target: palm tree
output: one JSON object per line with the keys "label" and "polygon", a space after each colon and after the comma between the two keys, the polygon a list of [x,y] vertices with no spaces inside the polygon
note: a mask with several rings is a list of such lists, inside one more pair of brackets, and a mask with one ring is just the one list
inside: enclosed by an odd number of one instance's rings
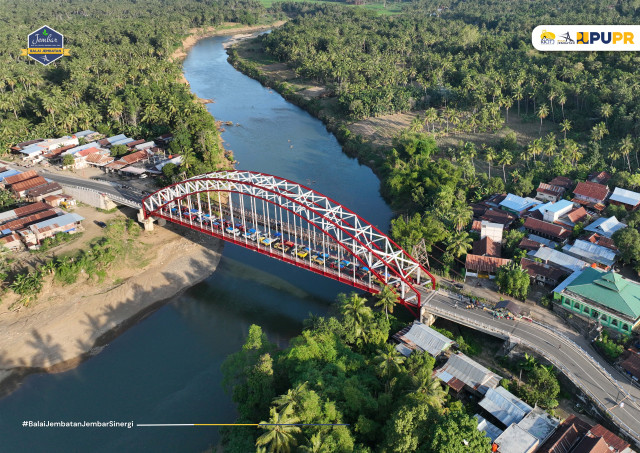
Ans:
{"label": "palm tree", "polygon": [[429,124],[432,123],[432,132],[436,131],[435,130],[435,126],[434,122],[438,119],[438,113],[436,109],[432,107],[425,111],[425,116],[424,120],[426,124],[427,128],[428,131],[429,127]]}
{"label": "palm tree", "polygon": [[512,162],[513,157],[511,153],[507,150],[505,150],[500,154],[498,162],[501,166],[502,164],[503,174],[503,179],[506,185],[506,172],[505,168],[506,166],[511,164]]}
{"label": "palm tree", "polygon": [[543,119],[547,117],[549,113],[549,110],[545,103],[539,107],[537,115],[540,119],[540,126],[539,133],[541,136],[541,132],[542,124]]}
{"label": "palm tree", "polygon": [[611,116],[612,112],[612,108],[611,104],[603,103],[600,108],[599,110],[600,114],[605,120],[605,125],[607,125],[607,121],[610,116]]}
{"label": "palm tree", "polygon": [[463,203],[457,202],[453,207],[450,212],[449,217],[451,220],[457,231],[461,231],[472,219],[473,215],[472,209],[467,205]]}
{"label": "palm tree", "polygon": [[566,141],[566,133],[571,130],[572,125],[570,121],[568,119],[564,119],[560,124],[561,124],[561,129],[564,134],[564,138]]}
{"label": "palm tree", "polygon": [[320,432],[313,434],[309,441],[309,445],[301,446],[297,449],[301,452],[306,453],[328,453],[328,448],[324,442],[323,435]]}
{"label": "palm tree", "polygon": [[487,160],[489,168],[488,174],[489,180],[491,177],[491,163],[496,159],[497,155],[496,151],[491,147],[487,147],[485,154],[485,159]]}
{"label": "palm tree", "polygon": [[292,447],[297,445],[295,434],[301,433],[301,429],[295,425],[299,420],[285,413],[278,413],[276,408],[271,408],[270,413],[270,418],[269,422],[261,421],[257,428],[268,430],[256,440],[256,446],[261,447],[268,447],[268,451],[274,453],[287,453],[291,452]]}
{"label": "palm tree", "polygon": [[438,379],[434,378],[431,374],[424,372],[424,368],[421,368],[418,373],[412,377],[412,386],[415,392],[420,393],[427,396],[428,402],[433,406],[438,408],[442,407],[442,403],[446,397],[447,391],[443,388]]}
{"label": "palm tree", "polygon": [[389,385],[392,376],[399,372],[405,358],[389,343],[385,343],[383,349],[376,350],[378,354],[374,359],[380,369],[382,377],[387,377],[387,386]]}
{"label": "palm tree", "polygon": [[348,297],[343,294],[339,296],[338,301],[340,305],[341,314],[346,328],[352,334],[354,342],[362,337],[366,343],[367,337],[366,330],[373,316],[373,313],[370,307],[366,306],[366,299],[357,295],[356,293],[351,293]]}
{"label": "palm tree", "polygon": [[472,248],[472,244],[473,240],[466,231],[459,231],[448,237],[446,251],[452,254],[454,257],[459,258],[464,255]]}
{"label": "palm tree", "polygon": [[591,131],[591,136],[592,140],[596,142],[600,141],[603,137],[609,133],[604,122],[600,122],[595,125],[594,126]]}
{"label": "palm tree", "polygon": [[299,384],[293,389],[289,389],[287,393],[274,398],[273,402],[281,414],[292,413],[296,407],[300,405],[302,396],[307,389],[308,382],[304,381],[306,382]]}
{"label": "palm tree", "polygon": [[561,93],[558,98],[558,102],[561,106],[562,111],[563,119],[565,118],[564,110],[564,106],[567,100],[566,94],[565,93]]}
{"label": "palm tree", "polygon": [[397,296],[390,287],[383,285],[382,291],[379,292],[376,296],[377,300],[374,306],[378,307],[379,306],[384,308],[387,320],[389,319],[389,313],[393,313],[393,310],[398,298]]}
{"label": "palm tree", "polygon": [[633,150],[634,144],[633,146],[633,141],[630,135],[629,134],[621,140],[620,145],[620,149],[621,153],[627,160],[629,172],[631,172],[631,169],[629,155],[632,150]]}

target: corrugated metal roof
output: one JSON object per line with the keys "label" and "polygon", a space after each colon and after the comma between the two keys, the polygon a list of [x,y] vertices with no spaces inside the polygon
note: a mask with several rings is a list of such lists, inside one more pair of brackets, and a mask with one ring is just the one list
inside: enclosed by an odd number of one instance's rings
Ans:
{"label": "corrugated metal roof", "polygon": [[118,135],[106,138],[106,140],[109,144],[113,144],[113,143],[127,138],[125,134],[120,134]]}
{"label": "corrugated metal roof", "polygon": [[534,436],[542,443],[553,433],[560,423],[560,420],[552,417],[540,407],[536,407],[525,416],[522,420],[518,422],[518,426],[526,430],[530,434]]}
{"label": "corrugated metal roof", "polygon": [[478,414],[474,415],[478,422],[478,431],[485,431],[486,437],[490,438],[492,442],[500,435],[503,431],[485,419],[485,418]]}
{"label": "corrugated metal roof", "polygon": [[634,206],[638,205],[640,202],[640,193],[635,192],[628,190],[616,187],[613,193],[608,200],[615,201],[629,205]]}
{"label": "corrugated metal roof", "polygon": [[611,250],[605,247],[594,244],[590,242],[577,239],[573,245],[564,245],[563,250],[568,253],[578,257],[578,258],[583,257],[591,261],[597,262],[611,267],[616,261],[616,254]]}
{"label": "corrugated metal roof", "polygon": [[547,246],[547,247],[554,248],[558,245],[558,243],[549,239],[544,238],[540,236],[536,235],[532,233],[527,236],[527,238],[531,240]]}
{"label": "corrugated metal roof", "polygon": [[469,387],[479,390],[482,385],[491,388],[496,388],[501,377],[471,359],[463,354],[457,354],[450,357],[446,363],[439,371],[439,377],[444,380],[441,374],[443,371],[465,383]]}
{"label": "corrugated metal roof", "polygon": [[135,149],[140,150],[148,148],[155,147],[156,145],[157,144],[153,141],[149,141],[149,142],[142,143],[137,145],[135,145]]}
{"label": "corrugated metal roof", "polygon": [[423,350],[435,357],[452,345],[453,341],[431,328],[419,322],[414,322],[409,331],[403,336],[410,340]]}
{"label": "corrugated metal roof", "polygon": [[124,137],[126,138],[120,139],[122,140],[115,141],[111,143],[111,146],[124,145],[125,145],[134,141],[136,139]]}
{"label": "corrugated metal roof", "polygon": [[548,261],[573,271],[580,270],[589,265],[586,262],[569,255],[547,247],[542,247],[537,250],[529,252],[529,255],[542,260],[543,261]]}
{"label": "corrugated metal roof", "polygon": [[61,216],[58,216],[35,224],[32,226],[38,229],[42,229],[53,226],[58,226],[60,227],[68,225],[72,223],[83,221],[84,219],[83,217],[77,214],[73,213],[69,213]]}
{"label": "corrugated metal roof", "polygon": [[20,174],[22,172],[15,170],[11,169],[4,172],[0,173],[0,181],[4,181],[5,179],[6,178]]}
{"label": "corrugated metal roof", "polygon": [[525,198],[509,193],[503,201],[499,205],[508,209],[518,212],[525,210],[540,203],[539,201],[529,198]]}
{"label": "corrugated metal roof", "polygon": [[[555,203],[551,203],[550,206],[545,207],[547,211],[552,212],[559,212],[573,206],[572,202],[568,200],[561,200]],[[545,204],[549,205],[549,203]]]}
{"label": "corrugated metal roof", "polygon": [[86,130],[72,134],[75,135],[77,137],[84,137],[88,135],[95,134],[96,132],[89,130]]}
{"label": "corrugated metal roof", "polygon": [[494,441],[499,447],[499,453],[528,453],[534,451],[539,442],[537,438],[516,424],[512,424]]}
{"label": "corrugated metal roof", "polygon": [[510,426],[513,423],[517,423],[525,417],[533,408],[502,387],[498,387],[495,389],[489,388],[484,398],[480,401],[479,405],[489,413],[495,417],[506,426]]}
{"label": "corrugated metal roof", "polygon": [[615,216],[608,218],[601,218],[595,221],[586,227],[585,228],[586,231],[596,232],[610,238],[617,230],[621,229],[626,227],[628,225],[619,222]]}
{"label": "corrugated metal roof", "polygon": [[82,145],[77,146],[68,150],[61,154],[64,155],[71,154],[75,154],[80,151],[94,147],[98,147],[98,143],[94,141],[89,143]]}

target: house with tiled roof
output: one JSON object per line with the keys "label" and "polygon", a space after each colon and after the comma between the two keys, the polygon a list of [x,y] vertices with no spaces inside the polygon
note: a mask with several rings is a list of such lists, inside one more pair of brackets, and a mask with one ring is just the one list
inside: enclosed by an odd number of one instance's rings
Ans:
{"label": "house with tiled roof", "polygon": [[585,240],[590,242],[607,248],[614,251],[614,252],[618,252],[618,248],[615,245],[613,239],[603,235],[597,233],[589,232],[582,238]]}
{"label": "house with tiled roof", "polygon": [[503,224],[504,228],[508,228],[515,220],[516,216],[505,211],[498,210],[492,209],[487,209],[480,217],[480,221],[487,221],[492,223],[496,223]]}
{"label": "house with tiled roof", "polygon": [[565,188],[567,190],[573,187],[574,183],[570,178],[563,176],[555,176],[548,184]]}
{"label": "house with tiled roof", "polygon": [[531,282],[541,285],[545,285],[556,286],[563,279],[569,275],[569,273],[566,269],[550,264],[539,262],[529,258],[522,258],[520,263],[522,268],[529,274]]}
{"label": "house with tiled roof", "polygon": [[46,196],[53,195],[57,195],[63,192],[62,186],[56,182],[49,182],[49,183],[35,187],[26,191],[24,196],[28,201],[33,202],[38,202],[43,200]]}
{"label": "house with tiled roof", "polygon": [[16,183],[11,185],[11,190],[16,196],[21,197],[25,196],[27,191],[36,187],[41,186],[48,184],[47,180],[41,176],[36,176],[38,177],[31,178],[21,182]]}
{"label": "house with tiled roof", "polygon": [[640,285],[614,272],[607,272],[589,267],[584,269],[573,278],[568,279],[554,289],[554,298],[561,306],[586,319],[596,321],[602,325],[616,332],[628,335],[640,324]]}
{"label": "house with tiled roof", "polygon": [[568,239],[571,235],[572,231],[564,226],[539,220],[529,216],[524,223],[524,228],[533,233],[552,240],[562,243]]}
{"label": "house with tiled roof", "polygon": [[611,195],[609,199],[609,203],[616,205],[624,206],[628,211],[632,211],[636,209],[640,206],[640,193],[634,192],[629,190],[623,189],[616,187]]}
{"label": "house with tiled roof", "polygon": [[590,424],[574,415],[570,415],[560,424],[556,430],[537,451],[537,453],[570,453],[591,428]]}
{"label": "house with tiled roof", "polygon": [[492,240],[489,236],[485,236],[484,238],[473,242],[472,253],[475,255],[486,256],[501,257],[501,242],[496,241]]}
{"label": "house with tiled roof", "polygon": [[634,348],[630,348],[625,351],[625,356],[624,360],[619,364],[636,382],[640,382],[640,353]]}
{"label": "house with tiled roof", "polygon": [[564,187],[554,185],[541,182],[536,190],[536,199],[545,202],[556,202],[563,197],[566,190]]}
{"label": "house with tiled roof", "polygon": [[590,183],[591,182],[599,184],[607,184],[609,180],[610,180],[612,176],[606,171],[602,171],[598,172],[595,172],[590,174],[587,179]]}
{"label": "house with tiled roof", "polygon": [[498,268],[511,262],[512,260],[490,256],[484,256],[472,254],[467,254],[465,264],[466,276],[472,277],[491,278],[491,279],[495,278],[495,273]]}
{"label": "house with tiled roof", "polygon": [[613,217],[607,218],[602,217],[585,227],[585,231],[596,233],[606,237],[611,238],[614,233],[619,230],[627,227],[627,225],[618,221],[616,217],[612,216]]}
{"label": "house with tiled roof", "polygon": [[588,205],[604,205],[605,202],[610,192],[607,186],[602,184],[587,181],[585,182],[579,182],[574,190],[574,200],[581,204]]}

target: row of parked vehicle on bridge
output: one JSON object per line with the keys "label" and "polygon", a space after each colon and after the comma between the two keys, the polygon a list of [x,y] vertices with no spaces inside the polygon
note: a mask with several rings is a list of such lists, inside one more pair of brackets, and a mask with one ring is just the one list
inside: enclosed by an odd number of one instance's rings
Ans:
{"label": "row of parked vehicle on bridge", "polygon": [[202,213],[194,209],[184,209],[180,211],[174,207],[169,212],[174,216],[180,216],[184,219],[200,222],[215,229],[223,231],[231,236],[244,238],[262,245],[303,259],[307,259],[313,263],[353,275],[358,279],[368,281],[371,271],[365,266],[358,266],[354,263],[322,251],[314,250],[305,245],[299,245],[290,240],[283,238],[282,234],[278,232],[270,234],[255,228],[246,229],[245,225],[240,222],[233,222],[225,218],[219,218]]}

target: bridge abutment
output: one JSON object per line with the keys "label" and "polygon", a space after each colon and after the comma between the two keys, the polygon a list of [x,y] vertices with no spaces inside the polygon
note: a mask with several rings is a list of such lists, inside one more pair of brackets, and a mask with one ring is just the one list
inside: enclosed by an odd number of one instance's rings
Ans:
{"label": "bridge abutment", "polygon": [[422,306],[420,310],[420,322],[428,326],[431,326],[437,320],[437,316],[434,314],[428,311],[426,306]]}
{"label": "bridge abutment", "polygon": [[144,211],[145,210],[141,209],[138,212],[137,217],[138,215],[138,221],[143,224],[145,232],[146,231],[153,231],[153,222],[156,220],[151,217],[145,217]]}

